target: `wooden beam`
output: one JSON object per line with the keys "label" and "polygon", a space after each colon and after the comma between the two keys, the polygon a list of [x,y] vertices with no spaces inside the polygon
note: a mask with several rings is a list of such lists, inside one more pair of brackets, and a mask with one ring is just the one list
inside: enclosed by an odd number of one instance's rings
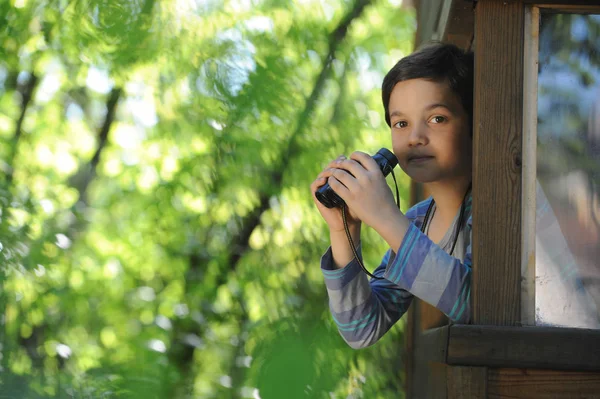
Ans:
{"label": "wooden beam", "polygon": [[565,5],[559,4],[553,5],[551,4],[539,5],[540,10],[544,13],[566,13],[589,14],[596,14],[600,13],[600,3],[596,5]]}
{"label": "wooden beam", "polygon": [[600,373],[578,372],[565,372],[546,370],[518,369],[490,369],[488,373],[487,392],[490,398],[533,399],[578,398],[600,398]]}
{"label": "wooden beam", "polygon": [[427,383],[427,390],[425,395],[421,396],[414,396],[414,398],[441,399],[448,399],[447,383],[448,367],[446,364],[438,363],[429,363],[427,369],[429,376]]}
{"label": "wooden beam", "polygon": [[[557,7],[555,6],[567,8],[573,6],[582,6],[590,8],[596,6],[600,6],[600,0],[536,0],[505,0],[506,3],[520,3],[534,5],[540,7],[546,7],[548,6]],[[495,0],[478,0],[479,3]]]}
{"label": "wooden beam", "polygon": [[425,331],[421,330],[423,312],[421,307],[425,303],[415,298],[411,304],[409,316],[410,316],[407,333],[407,350],[411,351],[407,353],[406,374],[407,379],[405,394],[407,398],[441,398],[446,399],[446,357],[445,352],[448,345],[448,326],[432,329]]}
{"label": "wooden beam", "polygon": [[442,339],[446,338],[448,342],[446,362],[451,365],[534,368],[539,369],[594,371],[600,371],[600,330],[548,327],[505,327],[485,326],[453,325],[446,334],[447,338],[440,333]]}
{"label": "wooden beam", "polygon": [[526,7],[525,14],[524,78],[523,117],[523,160],[522,221],[523,225],[522,236],[521,259],[521,325],[535,326],[536,252],[536,210],[537,144],[536,135],[538,119],[537,114],[538,104],[537,100],[538,92],[539,45],[538,41],[540,20],[539,9],[535,7]]}
{"label": "wooden beam", "polygon": [[447,385],[448,399],[482,399],[487,398],[487,368],[483,367],[466,367],[455,366],[447,368]]}
{"label": "wooden beam", "polygon": [[460,325],[451,325],[424,331],[419,337],[419,351],[416,355],[423,362],[436,362],[462,366],[517,367],[543,369],[593,371],[600,371],[600,330],[551,327],[523,327]]}
{"label": "wooden beam", "polygon": [[414,357],[421,363],[444,363],[454,366],[482,366],[510,368],[514,367],[538,369],[600,371],[600,330],[551,327],[525,327],[458,325],[457,324],[428,330],[418,335],[418,349]]}
{"label": "wooden beam", "polygon": [[443,42],[454,44],[465,50],[471,50],[474,34],[474,5],[472,2],[463,0],[452,0],[452,2],[448,18],[446,22],[445,29],[443,33]]}
{"label": "wooden beam", "polygon": [[473,241],[472,324],[515,325],[520,324],[521,256],[521,178],[523,89],[524,5],[519,2],[508,3],[503,0],[480,1],[476,6],[475,35],[476,39],[475,62],[473,168]]}
{"label": "wooden beam", "polygon": [[404,388],[406,396],[409,398],[414,397],[414,389],[416,376],[415,373],[415,365],[416,345],[415,347],[416,336],[421,333],[415,329],[418,326],[417,321],[419,314],[418,309],[418,305],[414,302],[415,297],[409,308],[406,316],[407,318],[407,322],[405,330],[404,343],[405,352],[404,356],[405,376]]}
{"label": "wooden beam", "polygon": [[424,332],[421,336],[421,345],[419,355],[426,362],[430,362],[447,363],[447,355],[449,332],[450,326],[445,326],[443,327],[435,328]]}
{"label": "wooden beam", "polygon": [[417,30],[415,38],[415,47],[418,48],[419,46],[432,40],[440,40],[446,43],[452,43],[464,49],[470,49],[473,40],[474,24],[474,2],[463,0],[424,0],[417,4]]}

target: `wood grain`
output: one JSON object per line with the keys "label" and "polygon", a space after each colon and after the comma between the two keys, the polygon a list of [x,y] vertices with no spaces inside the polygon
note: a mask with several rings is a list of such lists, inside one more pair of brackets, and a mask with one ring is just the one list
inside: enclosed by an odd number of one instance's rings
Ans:
{"label": "wood grain", "polygon": [[488,398],[493,399],[540,399],[573,398],[600,398],[600,373],[580,372],[565,372],[546,370],[524,369],[489,369],[487,387]]}
{"label": "wood grain", "polygon": [[[561,370],[600,371],[600,330],[547,327],[507,327],[454,325],[449,327],[446,363],[460,365],[502,367],[539,368]],[[444,339],[444,334],[440,334],[440,341]]]}
{"label": "wood grain", "polygon": [[415,298],[411,306],[412,311],[409,318],[407,342],[406,385],[406,398],[446,398],[446,352],[448,340],[448,326],[426,330],[421,329],[422,306],[424,302]]}
{"label": "wood grain", "polygon": [[[506,0],[506,2],[521,2],[525,4],[529,4],[538,6],[543,7],[560,7],[566,9],[573,9],[570,7],[579,7],[583,9],[589,9],[595,6],[600,6],[600,0],[535,0]],[[481,2],[485,2],[490,0],[478,0]]]}
{"label": "wood grain", "polygon": [[503,325],[516,325],[520,323],[521,231],[521,176],[523,89],[524,7],[521,2],[491,1],[480,1],[476,7],[475,35],[476,39],[475,64],[473,168],[473,255],[472,322],[476,324]]}
{"label": "wood grain", "polygon": [[472,399],[487,398],[487,368],[483,367],[471,367],[449,366],[447,370],[447,381],[448,399]]}
{"label": "wood grain", "polygon": [[443,37],[443,41],[446,43],[452,43],[465,50],[470,50],[472,45],[474,34],[474,4],[463,0],[451,0],[451,6]]}

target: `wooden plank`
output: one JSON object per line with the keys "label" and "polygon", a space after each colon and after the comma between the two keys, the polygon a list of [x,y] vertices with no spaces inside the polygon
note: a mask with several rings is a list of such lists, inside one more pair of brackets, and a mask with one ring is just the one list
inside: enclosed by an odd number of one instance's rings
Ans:
{"label": "wooden plank", "polygon": [[473,157],[473,234],[472,323],[477,324],[504,325],[516,325],[520,323],[521,233],[521,174],[522,140],[524,7],[521,2],[491,1],[480,1],[476,7],[475,35],[477,42],[475,53],[474,126]]}
{"label": "wooden plank", "polygon": [[576,5],[568,4],[570,5],[558,4],[543,4],[539,6],[542,12],[561,13],[572,13],[589,14],[600,13],[600,2],[596,5]]}
{"label": "wooden plank", "polygon": [[507,327],[485,326],[453,325],[449,328],[447,358],[447,363],[451,365],[485,366],[498,367],[515,367],[563,370],[600,371],[600,330],[546,327]]}
{"label": "wooden plank", "polygon": [[422,44],[434,40],[440,40],[446,43],[452,43],[464,49],[470,49],[473,40],[474,26],[474,3],[469,1],[461,0],[424,0],[417,3],[417,28],[415,44],[417,48]]}
{"label": "wooden plank", "polygon": [[537,84],[538,74],[539,32],[539,9],[535,7],[526,7],[525,12],[524,81],[524,109],[526,110],[523,114],[523,162],[522,221],[523,225],[522,236],[521,277],[521,325],[535,326],[535,284],[536,260],[535,256],[536,242],[536,213],[537,209],[536,200],[537,152],[537,113],[538,105],[537,100],[538,88]]}
{"label": "wooden plank", "polygon": [[487,398],[487,369],[483,367],[472,367],[450,366],[448,367],[447,382],[447,389],[448,399],[472,399]]}
{"label": "wooden plank", "polygon": [[449,320],[440,310],[429,304],[423,301],[420,301],[420,325],[421,331],[426,331],[430,329],[448,325]]}
{"label": "wooden plank", "polygon": [[425,331],[422,333],[419,351],[419,356],[428,362],[447,363],[448,336],[449,326],[445,326]]}
{"label": "wooden plank", "polygon": [[446,398],[446,376],[445,353],[447,346],[448,326],[424,331],[420,330],[422,313],[421,306],[425,303],[415,298],[411,306],[410,322],[408,329],[410,336],[411,347],[407,348],[408,352],[406,360],[410,362],[407,366],[406,398]]}
{"label": "wooden plank", "polygon": [[[418,305],[413,298],[413,301],[408,310],[407,315],[407,322],[405,336],[405,353],[404,357],[405,373],[405,381],[404,385],[405,393],[408,398],[414,397],[414,387],[417,376],[415,366],[415,354],[417,349],[415,343],[416,339],[415,338],[419,331],[415,331],[418,325],[417,323],[419,314],[418,309]],[[411,188],[411,194],[413,191]]]}
{"label": "wooden plank", "polygon": [[419,385],[415,385],[411,394],[406,393],[406,398],[447,399],[447,372],[448,366],[442,363],[424,362],[416,362],[416,370],[421,377]]}
{"label": "wooden plank", "polygon": [[499,399],[505,398],[516,399],[544,399],[567,398],[600,398],[600,373],[578,372],[565,372],[546,370],[522,369],[490,369],[488,373],[487,390],[488,398]]}
{"label": "wooden plank", "polygon": [[[447,327],[444,337],[441,341],[437,338],[437,351],[432,350],[433,343],[436,339],[435,335],[430,329],[441,326],[447,326],[448,320],[446,316],[436,308],[414,297],[409,309],[406,329],[405,344],[406,351],[405,358],[405,394],[407,398],[446,398],[446,378],[445,351],[447,347]],[[420,183],[411,182],[410,201],[411,206],[426,198],[429,194]]]}
{"label": "wooden plank", "polygon": [[448,399],[447,384],[448,367],[446,364],[438,363],[428,363],[428,372],[430,376],[426,394],[423,396],[415,396],[415,398],[440,399]]}
{"label": "wooden plank", "polygon": [[443,38],[443,42],[454,44],[465,50],[471,49],[474,35],[474,4],[470,2],[462,0],[453,0],[451,6],[448,18],[446,22]]}
{"label": "wooden plank", "polygon": [[[573,6],[580,6],[589,7],[600,6],[600,0],[506,0],[505,3],[509,3],[522,2],[520,3],[535,5],[541,7],[561,7],[565,8]],[[479,0],[479,2],[486,2],[491,0]]]}

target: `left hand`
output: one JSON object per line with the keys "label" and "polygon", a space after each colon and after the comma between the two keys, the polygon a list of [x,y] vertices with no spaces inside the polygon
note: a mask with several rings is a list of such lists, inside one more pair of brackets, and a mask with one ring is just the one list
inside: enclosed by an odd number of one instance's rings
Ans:
{"label": "left hand", "polygon": [[391,221],[395,219],[400,212],[396,204],[391,191],[379,167],[370,155],[357,151],[350,155],[350,159],[338,160],[334,166],[336,169],[328,180],[331,187],[345,202],[361,221],[378,231]]}

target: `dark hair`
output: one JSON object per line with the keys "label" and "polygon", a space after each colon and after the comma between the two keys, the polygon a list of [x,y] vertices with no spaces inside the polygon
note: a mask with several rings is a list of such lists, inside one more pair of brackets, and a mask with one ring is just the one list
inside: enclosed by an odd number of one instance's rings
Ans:
{"label": "dark hair", "polygon": [[433,43],[425,46],[398,61],[385,77],[382,84],[382,97],[386,122],[390,127],[389,103],[392,90],[398,82],[414,79],[425,79],[441,83],[447,83],[449,87],[459,98],[469,118],[470,131],[472,136],[473,98],[473,53],[464,51],[455,45],[439,43]]}

